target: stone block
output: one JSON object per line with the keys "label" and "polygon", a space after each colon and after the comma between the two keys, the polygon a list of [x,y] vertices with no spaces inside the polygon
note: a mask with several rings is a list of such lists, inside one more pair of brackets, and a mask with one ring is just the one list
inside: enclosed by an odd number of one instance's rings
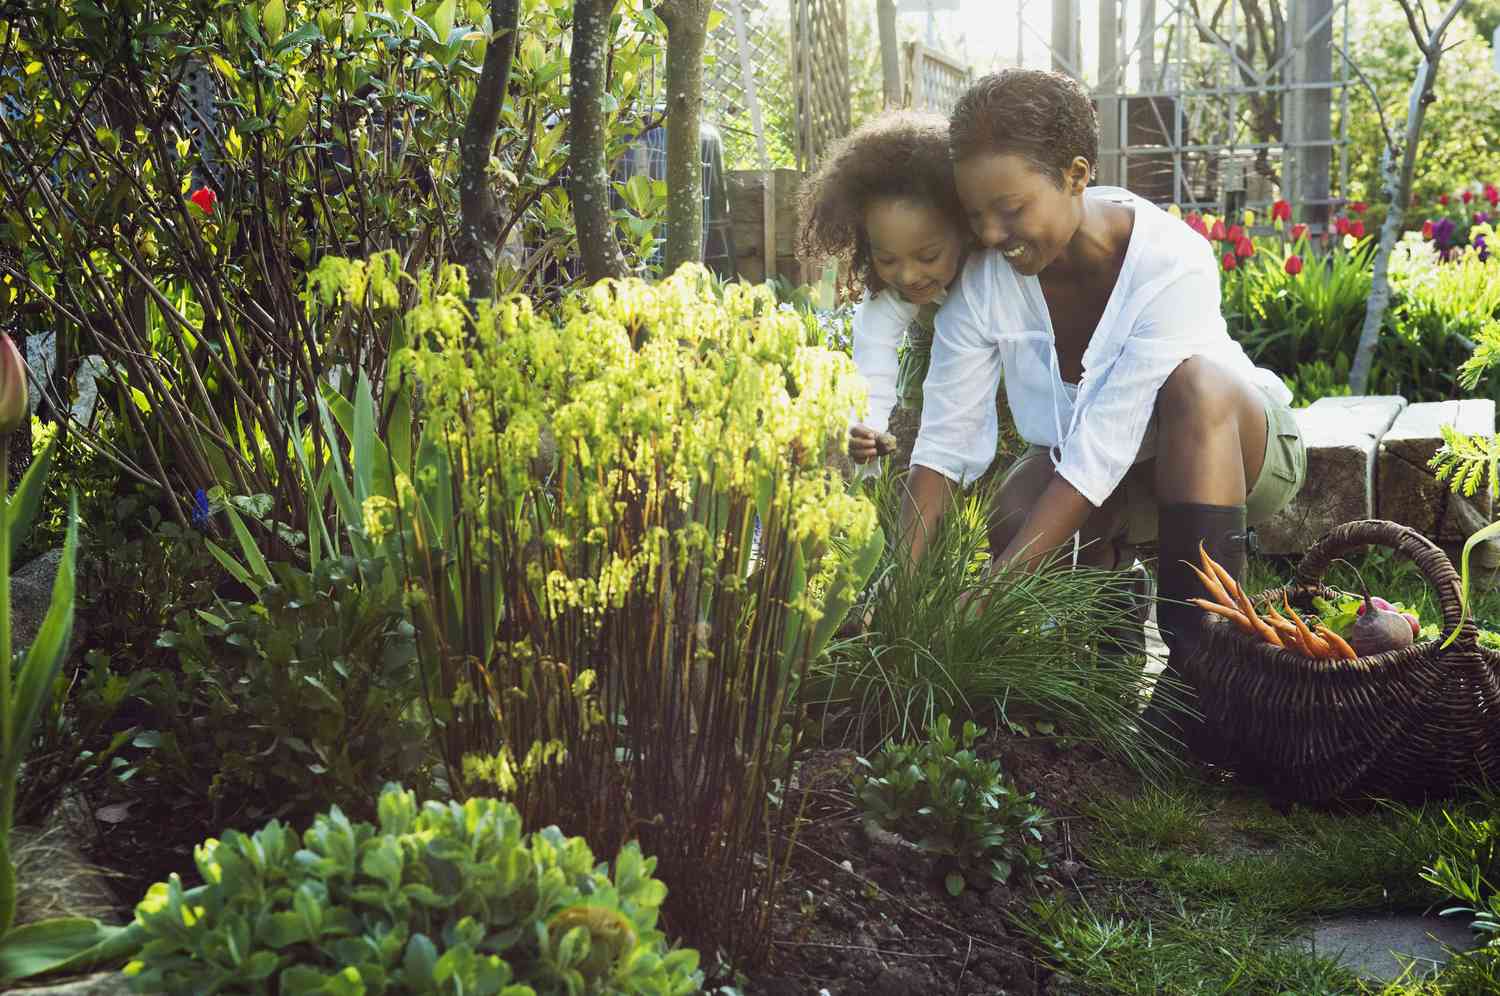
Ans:
{"label": "stone block", "polygon": [[1435,479],[1427,463],[1442,444],[1441,427],[1447,425],[1467,434],[1495,432],[1495,402],[1490,399],[1466,399],[1450,401],[1412,404],[1401,413],[1381,440],[1375,490],[1377,515],[1412,527],[1441,543],[1457,543],[1467,538],[1480,522],[1490,522],[1493,502],[1485,490],[1469,499],[1452,494],[1448,487]]}
{"label": "stone block", "polygon": [[1270,554],[1297,554],[1336,525],[1374,515],[1374,481],[1379,440],[1407,405],[1402,397],[1324,398],[1295,413],[1307,450],[1307,477],[1302,489],[1287,507],[1270,520],[1255,527],[1260,551]]}

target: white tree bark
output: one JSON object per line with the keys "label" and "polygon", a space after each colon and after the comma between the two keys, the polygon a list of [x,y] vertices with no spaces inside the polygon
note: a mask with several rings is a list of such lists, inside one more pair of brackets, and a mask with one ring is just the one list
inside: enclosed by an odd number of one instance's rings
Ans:
{"label": "white tree bark", "polygon": [[1355,396],[1366,393],[1380,331],[1390,299],[1389,261],[1403,229],[1425,111],[1430,102],[1442,53],[1443,38],[1450,24],[1464,6],[1467,0],[1453,0],[1437,25],[1424,36],[1409,0],[1401,0],[1414,39],[1423,57],[1410,91],[1407,120],[1399,149],[1388,143],[1382,157],[1382,174],[1388,207],[1374,261],[1373,281],[1364,322],[1350,371],[1350,390]]}

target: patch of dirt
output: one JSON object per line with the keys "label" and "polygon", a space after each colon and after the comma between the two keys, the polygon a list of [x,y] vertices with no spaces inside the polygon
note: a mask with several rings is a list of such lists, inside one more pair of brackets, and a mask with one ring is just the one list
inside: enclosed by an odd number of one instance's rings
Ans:
{"label": "patch of dirt", "polygon": [[815,751],[805,762],[789,805],[802,807],[803,821],[778,900],[768,963],[750,974],[743,991],[761,996],[856,996],[900,996],[947,993],[969,996],[1045,996],[1063,991],[1027,941],[1009,925],[1040,895],[1083,887],[1091,874],[1080,858],[1077,826],[1084,803],[1104,792],[1130,793],[1140,784],[1135,774],[1090,748],[995,736],[979,748],[984,756],[1000,760],[1006,775],[1023,791],[1032,792],[1051,819],[1043,839],[1049,870],[1034,881],[965,889],[957,899],[948,894],[931,860],[894,837],[864,831],[850,783],[853,751]]}

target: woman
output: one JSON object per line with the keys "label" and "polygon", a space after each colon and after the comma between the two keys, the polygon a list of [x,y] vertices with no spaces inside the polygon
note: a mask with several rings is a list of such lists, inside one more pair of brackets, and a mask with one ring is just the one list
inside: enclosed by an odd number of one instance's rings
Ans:
{"label": "woman", "polygon": [[[1104,567],[1131,564],[1131,543],[1158,539],[1158,620],[1171,654],[1169,672],[1196,632],[1196,611],[1185,599],[1205,594],[1184,562],[1197,560],[1199,542],[1232,573],[1243,573],[1246,529],[1278,511],[1294,496],[1305,474],[1305,451],[1289,407],[1290,393],[1273,373],[1255,367],[1227,333],[1221,313],[1218,263],[1208,242],[1171,216],[1120,188],[1088,188],[1098,156],[1097,122],[1087,93],[1076,81],[1057,73],[1010,69],[981,79],[960,99],[949,126],[958,196],[984,249],[973,255],[936,320],[936,338],[924,393],[928,399],[913,456],[905,519],[912,556],[919,556],[956,483],[969,483],[984,471],[993,453],[996,424],[991,398],[1001,375],[1017,428],[1031,446],[1003,481],[990,532],[997,563],[1028,569],[1077,535],[1081,561]],[[1172,728],[1158,707],[1150,721]]]}

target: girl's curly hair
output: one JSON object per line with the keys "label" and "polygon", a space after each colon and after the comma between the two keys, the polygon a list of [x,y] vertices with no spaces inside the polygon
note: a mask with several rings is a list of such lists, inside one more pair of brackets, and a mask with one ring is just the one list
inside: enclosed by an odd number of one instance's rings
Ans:
{"label": "girl's curly hair", "polygon": [[907,111],[883,112],[842,139],[828,153],[821,165],[803,184],[798,196],[801,221],[797,252],[802,259],[835,259],[849,264],[851,283],[876,294],[885,286],[875,272],[863,220],[865,210],[875,201],[887,199],[904,200],[931,206],[943,214],[967,237],[968,230],[954,184],[948,140],[948,123],[939,115]]}
{"label": "girl's curly hair", "polygon": [[1098,121],[1091,99],[1081,83],[1064,74],[1042,70],[1008,69],[981,77],[962,95],[952,111],[949,136],[954,161],[984,154],[1009,153],[1020,155],[1061,185],[1066,170],[1076,157],[1083,157],[1093,168],[1098,162]]}

